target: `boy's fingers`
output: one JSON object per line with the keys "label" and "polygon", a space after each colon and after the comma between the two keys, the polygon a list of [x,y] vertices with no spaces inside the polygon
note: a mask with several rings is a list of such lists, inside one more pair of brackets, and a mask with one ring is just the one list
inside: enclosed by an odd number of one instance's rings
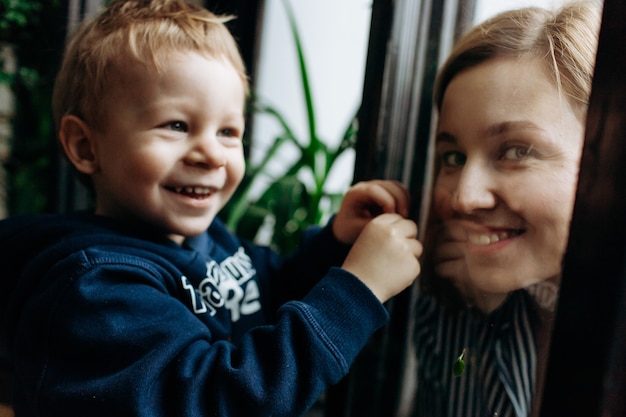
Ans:
{"label": "boy's fingers", "polygon": [[384,213],[377,217],[375,221],[381,224],[386,224],[390,226],[395,225],[403,231],[403,235],[407,237],[416,237],[418,230],[417,225],[414,221],[406,219],[401,215],[397,213]]}
{"label": "boy's fingers", "polygon": [[381,213],[397,213],[407,218],[409,211],[410,197],[407,189],[399,181],[376,180],[372,180],[365,185],[369,187],[369,196],[372,214],[377,215]]}
{"label": "boy's fingers", "polygon": [[422,255],[423,251],[423,246],[419,240],[415,239],[410,242],[413,254],[414,254],[416,258],[418,258]]}
{"label": "boy's fingers", "polygon": [[466,272],[464,261],[460,259],[439,263],[435,267],[435,272],[438,276],[450,279],[453,281],[463,277]]}
{"label": "boy's fingers", "polygon": [[450,220],[446,220],[442,229],[441,235],[440,237],[442,241],[452,241],[463,242],[467,240],[467,233],[461,225],[459,220],[452,219]]}
{"label": "boy's fingers", "polygon": [[433,257],[436,262],[443,262],[455,259],[463,258],[464,254],[462,249],[458,243],[452,242],[443,242],[438,244],[434,251]]}

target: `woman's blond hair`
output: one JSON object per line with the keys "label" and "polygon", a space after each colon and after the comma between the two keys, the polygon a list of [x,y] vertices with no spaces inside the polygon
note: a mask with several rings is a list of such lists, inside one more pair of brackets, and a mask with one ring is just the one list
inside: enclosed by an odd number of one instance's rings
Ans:
{"label": "woman's blond hair", "polygon": [[503,12],[474,27],[460,39],[438,73],[434,89],[434,102],[440,109],[446,88],[452,79],[462,71],[498,57],[515,57],[534,56],[544,60],[547,73],[552,77],[559,91],[581,115],[585,115],[589,98],[595,60],[600,20],[600,5],[593,0],[570,3],[555,11],[532,7]]}

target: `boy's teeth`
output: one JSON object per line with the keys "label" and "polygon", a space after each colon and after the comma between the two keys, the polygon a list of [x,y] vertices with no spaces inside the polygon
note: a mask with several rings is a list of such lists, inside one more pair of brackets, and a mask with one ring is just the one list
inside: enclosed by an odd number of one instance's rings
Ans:
{"label": "boy's teeth", "polygon": [[195,193],[193,194],[199,194],[206,195],[210,194],[210,190],[207,188],[199,187],[195,187],[193,192]]}
{"label": "boy's teeth", "polygon": [[192,194],[201,195],[207,195],[211,193],[210,189],[203,187],[173,187],[174,191],[178,193]]}

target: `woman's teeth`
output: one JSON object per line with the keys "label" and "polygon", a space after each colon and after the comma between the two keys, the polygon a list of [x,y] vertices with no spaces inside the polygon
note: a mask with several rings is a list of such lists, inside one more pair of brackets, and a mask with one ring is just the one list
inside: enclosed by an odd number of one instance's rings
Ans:
{"label": "woman's teeth", "polygon": [[492,244],[511,237],[519,235],[520,233],[516,231],[503,231],[499,232],[484,234],[469,234],[468,239],[470,243],[477,245],[487,245]]}

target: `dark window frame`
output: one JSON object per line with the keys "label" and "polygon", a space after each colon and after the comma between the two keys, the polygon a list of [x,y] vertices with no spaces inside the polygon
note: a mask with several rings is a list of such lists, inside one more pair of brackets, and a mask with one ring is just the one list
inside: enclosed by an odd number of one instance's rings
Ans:
{"label": "dark window frame", "polygon": [[[567,252],[564,257],[563,280],[541,400],[540,417],[582,416],[613,417],[626,415],[626,164],[626,53],[626,30],[622,16],[626,16],[626,1],[605,0],[600,38],[577,195]],[[388,113],[396,110],[391,83],[411,82],[398,77],[397,61],[390,60],[390,55],[399,54],[393,41],[393,20],[398,18],[402,1],[374,0],[370,47],[365,79],[354,181],[377,177],[404,179],[414,195],[427,195],[427,139],[431,128],[430,112],[425,107],[406,109],[418,124],[415,135],[393,135],[401,131],[406,133],[406,126],[386,126]],[[392,322],[376,336],[356,361],[350,374],[329,396],[329,407],[325,416],[407,416],[405,404],[409,400],[402,385],[411,366],[406,346],[411,322],[410,316],[414,291],[408,290],[388,303]],[[457,12],[456,33],[430,31],[426,59],[434,62],[446,52],[445,38],[451,36],[455,38],[470,24]],[[423,78],[422,99],[429,96],[429,71],[423,62],[414,74]],[[474,2],[446,0],[439,5],[473,11]],[[437,25],[441,18],[436,12],[418,21],[420,25]],[[407,146],[407,139],[416,141],[412,149]],[[403,172],[411,172],[411,178],[403,178]],[[413,217],[419,218],[420,210],[416,209]],[[433,5],[424,0],[420,4]]]}
{"label": "dark window frame", "polygon": [[608,417],[626,416],[626,164],[626,75],[626,27],[622,18],[626,15],[626,2],[618,0],[605,0],[595,71],[586,128],[586,136],[581,165],[577,195],[571,227],[568,248],[564,258],[564,271],[549,360],[546,372],[546,383],[542,400],[541,417],[563,416]]}

